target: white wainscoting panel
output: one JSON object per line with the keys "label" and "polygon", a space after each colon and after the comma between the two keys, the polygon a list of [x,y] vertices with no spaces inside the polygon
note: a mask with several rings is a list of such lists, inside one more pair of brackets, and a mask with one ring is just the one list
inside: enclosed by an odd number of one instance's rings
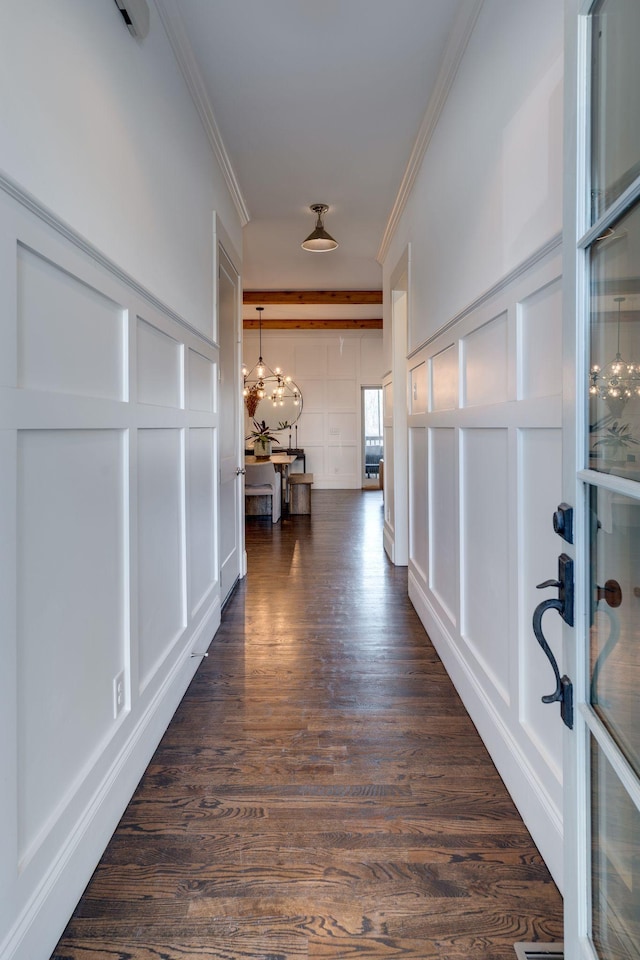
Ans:
{"label": "white wainscoting panel", "polygon": [[314,342],[307,344],[297,343],[295,347],[295,365],[296,377],[304,378],[307,377],[319,379],[325,379],[328,373],[327,364],[327,345],[322,343]]}
{"label": "white wainscoting panel", "polygon": [[306,472],[314,474],[314,479],[316,475],[326,475],[325,458],[325,449],[323,444],[316,445],[309,442],[305,439],[304,444],[306,463]]}
{"label": "white wainscoting panel", "polygon": [[29,249],[19,244],[17,249],[18,347],[18,385],[24,389],[62,393],[119,400],[126,400],[126,313],[121,306],[73,275]]}
{"label": "white wainscoting panel", "polygon": [[140,317],[137,317],[137,398],[138,402],[173,407],[180,407],[184,406],[183,373],[183,346],[172,337]]}
{"label": "white wainscoting panel", "polygon": [[[191,652],[206,650],[221,620],[217,579],[218,505],[216,377],[219,350],[129,276],[17,188],[0,192],[0,314],[5,349],[0,360],[3,389],[0,471],[0,545],[2,642],[0,759],[4,776],[0,790],[0,955],[10,960],[49,957],[197,667]],[[115,680],[125,685],[122,705],[115,703]],[[189,403],[185,404],[185,375],[189,378]]]}
{"label": "white wainscoting panel", "polygon": [[327,406],[327,392],[328,382],[324,380],[315,380],[300,378],[297,381],[303,396],[303,408],[306,422],[308,415],[315,412],[322,413]]}
{"label": "white wainscoting panel", "polygon": [[[383,414],[385,418],[391,418],[393,414],[393,383],[391,382],[383,384]],[[385,444],[385,450],[386,448],[386,442]]]}
{"label": "white wainscoting panel", "polygon": [[559,278],[520,302],[518,309],[519,367],[519,395],[523,398],[541,397],[559,394],[562,390],[562,341],[558,339],[558,332],[561,328],[562,310],[562,300],[561,279]]}
{"label": "white wainscoting panel", "polygon": [[424,534],[427,527],[427,500],[426,496],[427,482],[427,439],[426,430],[422,427],[409,428],[408,448],[409,462],[408,476],[409,480],[409,560],[412,564],[416,573],[426,585],[428,577],[428,540]]}
{"label": "white wainscoting panel", "polygon": [[428,429],[428,453],[429,475],[428,501],[429,509],[428,524],[429,568],[429,587],[449,621],[455,626],[457,622],[457,576],[458,548],[457,535],[458,527],[456,438],[454,429],[441,427]]}
{"label": "white wainscoting panel", "polygon": [[210,593],[216,582],[217,574],[215,508],[215,434],[212,428],[191,428],[189,432],[189,606],[192,617]]}
{"label": "white wainscoting panel", "polygon": [[188,349],[188,390],[189,400],[188,405],[190,410],[209,412],[215,412],[215,381],[216,365],[212,361],[193,349]]}
{"label": "white wainscoting panel", "polygon": [[298,444],[306,450],[309,445],[320,444],[324,443],[325,423],[325,417],[323,413],[306,412],[305,409],[304,432],[301,424],[298,433]]}
{"label": "white wainscoting panel", "polygon": [[357,394],[357,385],[355,380],[351,379],[343,379],[339,380],[332,380],[327,382],[327,393],[326,397],[328,410],[355,410],[358,401]]}
{"label": "white wainscoting panel", "polygon": [[336,478],[348,478],[352,479],[357,475],[358,469],[358,450],[357,446],[341,445],[340,446],[329,443],[326,448],[327,466],[327,474]]}
{"label": "white wainscoting panel", "polygon": [[461,543],[462,559],[461,602],[462,635],[504,701],[509,702],[509,663],[510,659],[508,609],[506,598],[509,579],[508,446],[508,435],[505,429],[482,429],[462,430],[462,492]]}
{"label": "white wainscoting panel", "polygon": [[334,442],[339,438],[342,443],[347,443],[354,444],[358,442],[357,427],[356,417],[354,413],[329,413],[327,416],[327,424],[328,438],[329,442]]}
{"label": "white wainscoting panel", "polygon": [[415,366],[410,369],[410,381],[409,410],[412,415],[426,412],[427,408],[427,366],[424,361]]}
{"label": "white wainscoting panel", "polygon": [[129,624],[124,621],[127,604],[128,542],[126,488],[126,432],[117,430],[27,430],[18,432],[17,522],[18,782],[18,836],[21,867],[30,859],[54,825],[113,726],[113,678],[124,669]]}
{"label": "white wainscoting panel", "polygon": [[[409,594],[558,885],[562,887],[561,723],[557,706],[542,706],[539,698],[553,689],[553,673],[532,634],[532,614],[542,595],[534,585],[557,576],[557,557],[563,547],[552,527],[551,516],[561,497],[562,374],[554,352],[561,341],[561,253],[555,243],[527,263],[413,354],[407,364],[407,386],[411,388],[416,367],[426,361],[429,371],[429,407],[426,413],[411,409],[409,423],[413,451],[420,427],[428,431],[426,510],[419,501],[420,481],[414,478],[410,500],[410,531],[415,544],[422,535],[428,544],[427,583],[422,573],[419,547],[409,565]],[[560,619],[551,615],[545,623],[554,649],[560,650]],[[389,550],[387,526],[393,522],[385,499],[385,549]]]}
{"label": "white wainscoting panel", "polygon": [[142,691],[163,661],[186,624],[184,568],[184,499],[183,432],[177,429],[140,429],[137,436],[138,502],[138,599],[139,625],[139,684]]}
{"label": "white wainscoting panel", "polygon": [[[522,554],[520,566],[520,607],[522,618],[519,633],[521,638],[520,715],[523,726],[536,748],[540,751],[560,782],[562,766],[562,737],[558,735],[558,705],[543,705],[540,697],[555,690],[555,677],[547,658],[535,639],[531,625],[532,614],[537,604],[554,593],[536,590],[536,584],[557,577],[557,564],[549,559],[561,551],[562,543],[554,532],[551,519],[558,502],[562,464],[562,437],[560,429],[526,429],[519,432],[519,454],[520,498],[518,513]],[[544,617],[544,635],[557,659],[562,675],[562,620],[554,611]]]}
{"label": "white wainscoting panel", "polygon": [[[359,342],[343,337],[338,337],[338,342],[328,344],[327,349],[328,375],[332,381],[340,378],[351,379],[359,357]],[[335,386],[332,382],[331,389]]]}
{"label": "white wainscoting panel", "polygon": [[429,362],[431,375],[430,380],[431,387],[430,392],[430,410],[434,412],[454,409],[458,406],[459,392],[459,369],[457,345],[451,345],[430,358]]}
{"label": "white wainscoting panel", "polygon": [[508,398],[508,331],[507,312],[495,317],[465,337],[462,343],[463,350],[464,388],[464,406],[478,406],[505,402]]}

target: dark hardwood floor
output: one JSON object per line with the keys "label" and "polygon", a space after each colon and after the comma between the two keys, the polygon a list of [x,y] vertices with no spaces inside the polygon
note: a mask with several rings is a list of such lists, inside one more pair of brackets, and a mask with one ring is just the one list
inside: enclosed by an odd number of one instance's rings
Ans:
{"label": "dark hardwood floor", "polygon": [[221,627],[138,788],[54,954],[55,960],[316,960],[399,958],[403,960],[515,958],[514,941],[562,940],[562,900],[408,600],[406,568],[394,568],[382,553],[382,499],[379,492],[313,491],[313,516],[247,521],[248,576],[226,606]]}

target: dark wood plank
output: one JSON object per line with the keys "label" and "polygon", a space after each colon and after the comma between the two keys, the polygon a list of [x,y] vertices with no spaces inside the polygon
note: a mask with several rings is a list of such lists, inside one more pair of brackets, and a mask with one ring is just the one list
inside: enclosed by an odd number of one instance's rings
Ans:
{"label": "dark wood plank", "polygon": [[562,939],[562,901],[543,862],[407,598],[407,570],[391,566],[382,552],[379,492],[312,491],[312,516],[285,518],[275,525],[257,518],[247,522],[248,575],[224,610],[223,624],[147,770],[53,956],[57,960],[361,960],[469,960],[514,960],[513,942]]}
{"label": "dark wood plank", "polygon": [[382,290],[244,290],[243,295],[243,303],[259,305],[272,304],[300,305],[304,304],[321,305],[333,304],[342,305],[348,304],[357,305],[381,304],[383,300]]}
{"label": "dark wood plank", "polygon": [[363,319],[275,319],[271,318],[260,323],[253,319],[243,319],[243,329],[261,329],[298,330],[309,329],[313,330],[372,329],[383,329],[383,318]]}

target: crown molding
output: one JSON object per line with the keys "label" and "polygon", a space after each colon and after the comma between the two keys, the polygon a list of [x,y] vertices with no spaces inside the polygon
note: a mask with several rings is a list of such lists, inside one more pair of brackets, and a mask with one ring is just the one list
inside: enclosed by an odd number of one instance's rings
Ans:
{"label": "crown molding", "polygon": [[243,227],[249,222],[250,216],[241,189],[222,139],[203,78],[185,29],[175,0],[153,0],[157,9],[177,62],[184,77],[188,88],[234,203]]}
{"label": "crown molding", "polygon": [[421,124],[399,189],[380,244],[376,259],[381,265],[384,261],[394,234],[405,208],[421,167],[424,157],[458,71],[463,56],[483,4],[484,0],[465,0],[450,32],[442,58],[436,83]]}

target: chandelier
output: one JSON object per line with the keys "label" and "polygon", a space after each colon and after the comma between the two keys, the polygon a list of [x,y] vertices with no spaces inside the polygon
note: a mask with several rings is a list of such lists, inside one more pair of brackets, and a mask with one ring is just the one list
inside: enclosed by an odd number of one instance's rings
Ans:
{"label": "chandelier", "polygon": [[260,402],[266,398],[276,408],[285,406],[288,401],[298,408],[300,402],[300,394],[299,389],[290,376],[285,376],[280,367],[270,368],[265,362],[262,355],[261,327],[263,307],[256,307],[259,318],[259,354],[257,362],[250,369],[245,366],[241,367],[244,380],[243,394],[249,415],[252,419]]}
{"label": "chandelier", "polygon": [[617,348],[615,358],[608,363],[602,368],[597,364],[592,364],[589,375],[589,392],[591,396],[607,401],[610,407],[615,409],[615,415],[619,415],[626,402],[634,396],[640,396],[640,364],[626,361],[622,356],[620,350],[620,319],[621,303],[625,301],[626,297],[617,297],[613,300],[618,304],[617,325]]}

